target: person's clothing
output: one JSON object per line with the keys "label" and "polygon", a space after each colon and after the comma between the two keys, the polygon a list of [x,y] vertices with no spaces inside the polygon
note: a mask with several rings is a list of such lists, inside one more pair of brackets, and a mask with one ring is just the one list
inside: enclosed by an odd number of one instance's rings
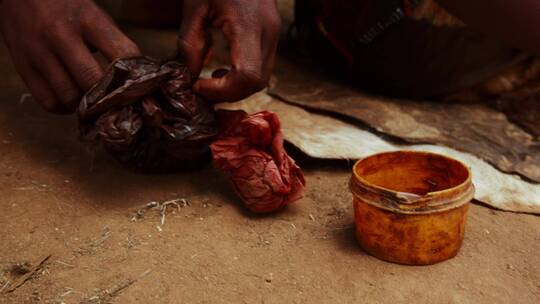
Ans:
{"label": "person's clothing", "polygon": [[360,86],[372,91],[389,95],[420,98],[445,96],[477,85],[491,78],[526,58],[520,51],[509,48],[481,34],[471,31],[459,20],[451,15],[431,0],[296,0],[295,26],[297,35],[297,41],[307,49],[316,51],[313,55],[333,68],[347,74]]}

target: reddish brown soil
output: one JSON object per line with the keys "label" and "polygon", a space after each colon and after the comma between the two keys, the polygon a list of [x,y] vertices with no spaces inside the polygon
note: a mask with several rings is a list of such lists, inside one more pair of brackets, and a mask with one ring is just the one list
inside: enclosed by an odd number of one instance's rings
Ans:
{"label": "reddish brown soil", "polygon": [[[471,206],[464,245],[458,256],[450,261],[428,267],[406,267],[383,262],[364,253],[354,239],[351,199],[347,186],[350,171],[346,163],[330,163],[299,159],[306,170],[308,185],[306,198],[280,213],[264,217],[253,216],[238,206],[238,201],[224,180],[209,166],[201,171],[163,176],[145,176],[125,170],[100,151],[92,152],[77,141],[76,122],[73,117],[59,117],[46,114],[30,99],[19,102],[20,96],[27,91],[13,71],[3,44],[0,48],[0,236],[0,288],[19,277],[10,272],[16,264],[27,262],[35,264],[48,255],[53,254],[42,270],[14,292],[0,294],[1,303],[193,303],[540,303],[540,217],[496,211],[477,205]],[[134,222],[130,220],[136,210],[149,202],[174,198],[185,198],[191,203],[174,214],[169,212],[159,232],[160,214],[150,210],[143,219]]]}

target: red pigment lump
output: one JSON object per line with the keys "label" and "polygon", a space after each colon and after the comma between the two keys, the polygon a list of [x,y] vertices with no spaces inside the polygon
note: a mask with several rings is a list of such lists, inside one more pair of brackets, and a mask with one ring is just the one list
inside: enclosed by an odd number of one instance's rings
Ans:
{"label": "red pigment lump", "polygon": [[305,180],[301,170],[286,152],[283,145],[284,143],[279,120],[276,114],[266,111],[250,115],[242,111],[218,111],[218,118],[221,131],[218,139],[210,146],[216,167],[228,175],[237,193],[244,202],[247,208],[256,213],[266,213],[278,210],[302,197],[305,185]]}

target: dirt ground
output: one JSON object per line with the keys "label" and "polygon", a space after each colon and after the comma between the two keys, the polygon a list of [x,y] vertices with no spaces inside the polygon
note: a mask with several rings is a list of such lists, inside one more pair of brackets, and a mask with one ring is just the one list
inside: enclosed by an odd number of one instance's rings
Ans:
{"label": "dirt ground", "polygon": [[[223,178],[209,166],[199,171],[163,176],[147,176],[125,170],[100,151],[92,151],[77,141],[76,120],[72,117],[59,117],[46,114],[29,98],[22,98],[27,91],[15,73],[2,43],[0,50],[0,288],[0,303],[207,303],[540,303],[540,217],[496,211],[479,205],[472,204],[463,249],[456,258],[433,266],[409,267],[383,262],[364,253],[355,241],[352,214],[351,196],[347,188],[350,169],[347,162],[322,162],[305,158],[295,153],[306,172],[308,185],[306,197],[283,212],[265,217],[253,216],[239,207],[237,199]],[[159,211],[149,210],[142,219],[132,220],[136,211],[149,202],[170,200],[183,197],[190,203],[179,210],[169,207],[163,226]],[[12,292],[5,292],[24,277],[25,262],[35,265],[52,255],[33,277]],[[172,41],[159,40],[159,34],[151,34],[156,42],[149,43],[149,53]]]}

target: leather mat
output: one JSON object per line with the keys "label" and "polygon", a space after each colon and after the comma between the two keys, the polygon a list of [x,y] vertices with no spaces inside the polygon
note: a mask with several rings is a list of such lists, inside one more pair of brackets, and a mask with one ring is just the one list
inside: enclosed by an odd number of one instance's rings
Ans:
{"label": "leather mat", "polygon": [[457,103],[399,100],[369,95],[331,79],[316,68],[310,68],[308,64],[292,64],[282,57],[276,66],[274,82],[268,93],[288,103],[313,110],[336,114],[366,125],[378,132],[401,139],[410,144],[432,144],[441,145],[472,154],[488,162],[505,173],[517,174],[533,182],[540,182],[540,142],[533,134],[509,121],[504,114],[495,110],[495,101],[493,108],[482,104],[461,104]]}

